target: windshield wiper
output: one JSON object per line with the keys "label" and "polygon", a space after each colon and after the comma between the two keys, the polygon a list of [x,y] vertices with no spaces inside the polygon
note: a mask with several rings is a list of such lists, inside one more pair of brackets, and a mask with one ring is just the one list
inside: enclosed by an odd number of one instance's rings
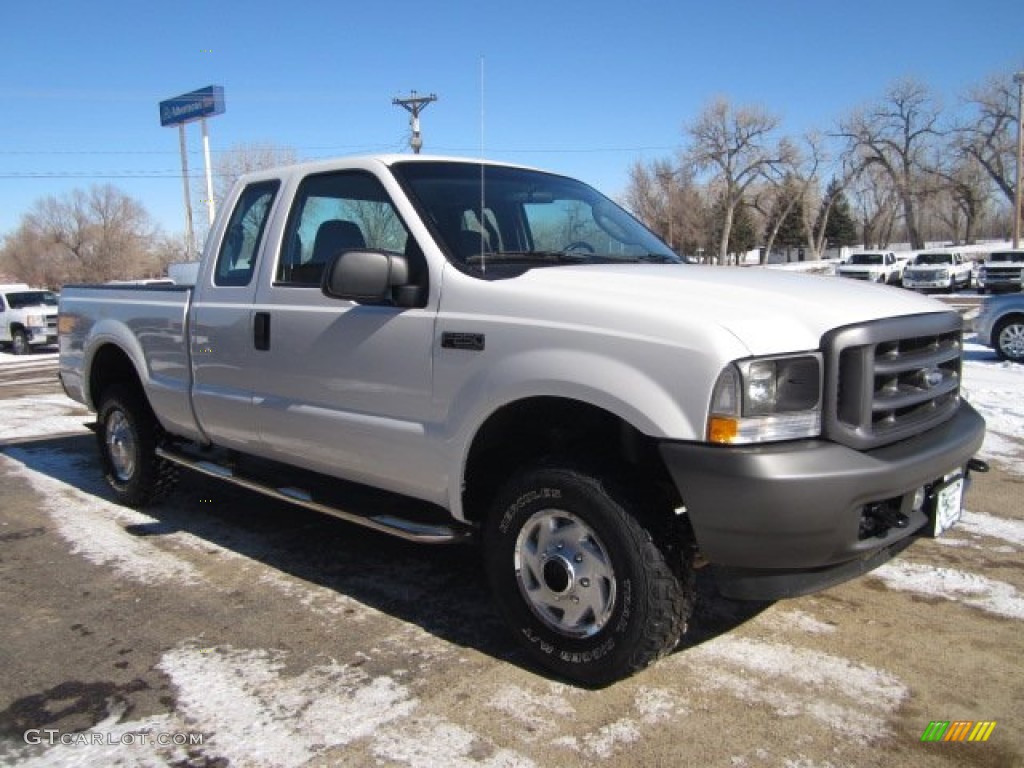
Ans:
{"label": "windshield wiper", "polygon": [[570,263],[574,264],[586,262],[592,258],[593,254],[581,252],[572,252],[548,250],[546,251],[505,251],[494,253],[479,254],[468,257],[466,263],[472,265],[491,263]]}
{"label": "windshield wiper", "polygon": [[680,260],[671,257],[665,254],[651,253],[642,254],[631,257],[633,261],[643,263],[677,264],[682,262]]}

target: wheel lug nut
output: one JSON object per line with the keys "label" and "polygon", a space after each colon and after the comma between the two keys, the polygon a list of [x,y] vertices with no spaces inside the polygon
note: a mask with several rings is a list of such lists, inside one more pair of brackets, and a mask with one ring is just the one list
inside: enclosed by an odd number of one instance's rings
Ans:
{"label": "wheel lug nut", "polygon": [[579,553],[577,554],[576,554],[574,558],[574,562],[579,563],[583,562],[583,555]]}
{"label": "wheel lug nut", "polygon": [[570,599],[572,603],[577,604],[575,603],[579,603],[579,597],[575,595],[572,595]]}
{"label": "wheel lug nut", "polygon": [[589,578],[581,578],[580,583],[581,587],[586,588],[590,586],[590,582]]}

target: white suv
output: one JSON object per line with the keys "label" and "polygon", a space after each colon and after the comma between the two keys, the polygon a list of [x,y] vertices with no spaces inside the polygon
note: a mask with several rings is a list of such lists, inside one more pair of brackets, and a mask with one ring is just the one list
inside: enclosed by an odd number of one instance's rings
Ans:
{"label": "white suv", "polygon": [[23,284],[0,285],[0,344],[9,344],[14,354],[27,354],[33,346],[52,345],[57,343],[57,296],[48,290],[33,289]]}

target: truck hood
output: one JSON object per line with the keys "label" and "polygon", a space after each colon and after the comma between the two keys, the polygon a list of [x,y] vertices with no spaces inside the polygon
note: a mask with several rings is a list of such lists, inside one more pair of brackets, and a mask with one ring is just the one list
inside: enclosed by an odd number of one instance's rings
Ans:
{"label": "truck hood", "polygon": [[715,324],[732,334],[752,355],[774,354],[819,348],[821,337],[831,329],[886,317],[949,311],[941,302],[897,288],[769,269],[664,265],[585,265],[533,269],[512,281],[521,282],[528,293],[549,294],[552,301],[542,305],[559,307],[558,311],[590,314],[577,321],[614,326],[616,316],[625,320],[645,319],[649,335],[662,335],[668,340],[689,326]]}

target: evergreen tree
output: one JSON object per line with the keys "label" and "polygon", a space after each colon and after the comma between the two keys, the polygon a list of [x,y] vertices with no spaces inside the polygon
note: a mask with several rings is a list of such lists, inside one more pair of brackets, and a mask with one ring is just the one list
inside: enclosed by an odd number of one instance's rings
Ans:
{"label": "evergreen tree", "polygon": [[789,212],[783,220],[776,237],[776,244],[786,248],[803,246],[807,242],[803,222],[804,214],[803,201],[798,199],[793,205]]}
{"label": "evergreen tree", "polygon": [[849,203],[843,191],[834,178],[830,183],[825,196],[815,229],[820,231],[820,222],[826,207],[831,200],[831,204],[825,229],[826,246],[835,248],[854,245],[860,242],[856,224],[850,211]]}
{"label": "evergreen tree", "polygon": [[[729,234],[727,250],[729,254],[740,255],[754,248],[757,242],[757,237],[750,214],[748,206],[743,202],[736,206],[733,216],[732,226]],[[725,216],[725,200],[720,196],[716,200],[712,213],[714,225],[713,234],[713,242],[717,242],[720,238]]]}

